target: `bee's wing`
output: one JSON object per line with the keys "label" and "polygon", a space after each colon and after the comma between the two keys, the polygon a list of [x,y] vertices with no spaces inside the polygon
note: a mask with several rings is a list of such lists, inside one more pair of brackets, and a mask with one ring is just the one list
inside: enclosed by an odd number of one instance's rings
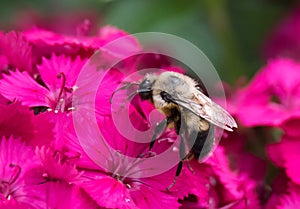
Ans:
{"label": "bee's wing", "polygon": [[220,106],[214,102],[209,98],[201,92],[197,90],[194,93],[195,100],[184,98],[182,98],[178,95],[175,96],[174,99],[177,104],[191,111],[200,117],[204,118],[205,119],[213,124],[218,126],[219,127],[229,131],[233,131],[232,128],[237,128],[237,125],[235,121],[231,115],[225,110]]}

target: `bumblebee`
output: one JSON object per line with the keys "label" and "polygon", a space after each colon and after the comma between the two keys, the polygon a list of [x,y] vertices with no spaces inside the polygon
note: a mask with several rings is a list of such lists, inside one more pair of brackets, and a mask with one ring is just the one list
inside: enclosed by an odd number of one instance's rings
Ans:
{"label": "bumblebee", "polygon": [[182,159],[179,163],[176,173],[176,177],[180,174],[182,167],[182,160],[194,158],[198,160],[201,160],[207,157],[214,146],[215,140],[215,130],[214,126],[217,126],[228,131],[232,131],[232,128],[237,128],[237,124],[231,115],[205,95],[197,82],[188,76],[174,72],[166,71],[159,75],[151,74],[146,75],[139,85],[138,90],[138,94],[142,100],[148,100],[153,103],[157,110],[166,115],[166,117],[163,122],[158,123],[149,149],[151,149],[157,136],[163,132],[165,127],[174,128],[177,134],[181,137],[180,148],[180,158]]}

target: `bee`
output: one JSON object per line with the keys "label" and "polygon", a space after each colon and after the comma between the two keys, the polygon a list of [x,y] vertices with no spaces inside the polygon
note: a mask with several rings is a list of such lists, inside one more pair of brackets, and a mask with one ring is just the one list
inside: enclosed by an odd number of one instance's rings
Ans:
{"label": "bee", "polygon": [[193,158],[197,160],[202,160],[208,156],[213,148],[215,143],[215,126],[219,127],[228,131],[233,131],[233,128],[237,128],[237,124],[231,115],[202,92],[200,84],[188,76],[177,72],[165,71],[159,75],[153,74],[146,74],[144,78],[138,83],[138,89],[136,93],[140,96],[141,100],[148,100],[154,104],[155,108],[166,116],[164,120],[158,123],[155,129],[150,146],[150,151],[153,146],[156,139],[166,128],[174,128],[176,132],[181,138],[179,152],[181,161],[178,164],[174,181],[168,188],[169,190],[175,183],[177,178],[181,172],[184,160],[189,160]]}

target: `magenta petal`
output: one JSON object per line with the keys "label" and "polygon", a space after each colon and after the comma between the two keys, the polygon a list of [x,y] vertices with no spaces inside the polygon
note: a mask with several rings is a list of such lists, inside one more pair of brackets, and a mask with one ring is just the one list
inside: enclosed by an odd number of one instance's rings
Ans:
{"label": "magenta petal", "polygon": [[125,185],[121,182],[115,179],[108,176],[99,176],[98,179],[92,181],[88,181],[82,184],[81,186],[98,204],[100,206],[108,208],[131,209],[139,209],[133,201]]}
{"label": "magenta petal", "polygon": [[85,43],[79,38],[61,35],[50,31],[38,28],[31,28],[31,29],[24,31],[23,34],[26,38],[34,47],[34,54],[39,61],[43,56],[49,56],[54,53],[59,54],[63,54],[72,55],[76,56],[81,55],[84,57],[91,56],[93,53],[93,49],[89,43]]}
{"label": "magenta petal", "polygon": [[62,84],[63,81],[57,77],[59,73],[63,73],[66,79],[65,87],[70,88],[72,88],[75,84],[80,71],[85,63],[85,61],[80,59],[79,55],[74,61],[71,57],[65,57],[67,56],[63,55],[58,56],[54,54],[51,55],[50,59],[43,58],[42,64],[37,66],[37,67],[42,79],[51,90],[54,91],[61,88]]}
{"label": "magenta petal", "polygon": [[[8,60],[5,55],[1,54],[0,55],[0,70],[1,68],[0,73],[0,78],[2,78],[1,72],[5,71],[2,69],[8,69],[9,64]],[[1,34],[0,36],[1,38]]]}
{"label": "magenta petal", "polygon": [[96,112],[101,115],[111,115],[112,109],[111,101],[111,97],[113,93],[118,87],[118,86],[122,81],[124,78],[124,74],[117,70],[112,69],[105,75],[98,89],[96,96],[96,103],[95,108],[96,106]]}
{"label": "magenta petal", "polygon": [[[222,147],[224,147],[225,151],[230,163],[230,169],[240,173],[246,175],[252,179],[258,181],[263,181],[266,173],[266,169],[267,165],[264,159],[260,158],[253,154],[248,152],[245,152],[245,149],[247,141],[244,135],[238,134],[240,133],[233,133],[229,134],[227,138],[222,140],[221,143]],[[254,138],[250,140],[258,140]]]}
{"label": "magenta petal", "polygon": [[139,207],[139,208],[148,209],[153,209],[151,208],[160,209],[169,209],[178,208],[180,205],[176,196],[172,196],[172,195],[165,192],[159,191],[150,187],[146,185],[141,184],[138,190],[132,189],[130,193],[132,197],[132,198]]}
{"label": "magenta petal", "polygon": [[23,34],[13,31],[12,31],[4,35],[2,33],[0,36],[0,47],[2,52],[6,57],[9,63],[9,64],[22,71],[26,71],[30,73],[32,73],[32,47],[28,41],[24,38]]}
{"label": "magenta petal", "polygon": [[287,176],[294,182],[300,185],[300,177],[299,175],[300,171],[298,161],[299,158],[300,160],[299,146],[300,148],[300,142],[297,138],[295,139],[285,136],[284,136],[281,142],[271,145],[269,145],[268,149],[268,153],[270,157],[274,162],[280,166],[285,168]]}
{"label": "magenta petal", "polygon": [[266,150],[268,156],[276,166],[281,167],[285,166],[284,165],[284,158],[282,154],[281,145],[280,143],[275,143],[267,145]]}
{"label": "magenta petal", "polygon": [[36,154],[40,160],[43,168],[43,171],[47,174],[47,178],[49,179],[64,181],[68,183],[73,183],[71,182],[79,181],[79,179],[82,174],[82,172],[77,171],[76,166],[69,162],[67,157],[62,153],[58,151],[55,151],[52,149],[44,146],[39,149],[37,147],[36,152]]}
{"label": "magenta petal", "polygon": [[63,44],[65,41],[64,36],[62,35],[57,34],[51,31],[41,29],[37,28],[33,28],[23,32],[23,33],[27,40],[34,44],[38,45],[43,42],[44,42],[50,45],[59,44]]}
{"label": "magenta petal", "polygon": [[277,205],[276,209],[294,209],[299,208],[300,202],[300,193],[298,192],[294,192],[294,191],[289,194],[281,197],[280,198],[280,202],[278,206]]}
{"label": "magenta petal", "polygon": [[61,209],[72,208],[76,209],[89,208],[94,209],[98,208],[96,202],[91,199],[86,193],[77,186],[64,183],[60,182],[49,182],[40,185],[40,194],[42,198],[43,196],[44,202],[44,208],[54,208]]}
{"label": "magenta petal", "polygon": [[285,161],[284,165],[286,169],[287,176],[291,178],[291,180],[299,185],[300,185],[300,174],[299,176],[300,170],[298,162],[298,161],[300,158],[299,148],[300,146],[300,141],[292,139],[284,138],[281,143],[281,148],[282,152],[281,152],[283,156]]}
{"label": "magenta petal", "polygon": [[[12,201],[1,202],[0,200],[0,208],[3,209],[34,209],[34,207],[29,205],[30,204],[16,202]],[[0,199],[1,201],[1,196]]]}
{"label": "magenta petal", "polygon": [[3,76],[4,78],[0,80],[0,94],[1,94],[8,99],[12,101],[16,100],[20,101],[23,105],[32,107],[35,106],[48,106],[45,100],[46,97],[48,93],[47,89],[41,86],[26,72],[21,72],[18,71],[14,72],[10,72],[10,76],[4,75]]}
{"label": "magenta petal", "polygon": [[276,208],[276,209],[283,208],[299,208],[294,206],[295,200],[297,200],[299,200],[299,197],[295,199],[294,198],[293,196],[300,196],[299,195],[300,193],[299,186],[294,184],[289,181],[285,175],[280,175],[284,173],[281,173],[272,183],[272,195],[269,199],[267,203],[265,208],[267,209],[271,209]]}
{"label": "magenta petal", "polygon": [[53,131],[52,133],[53,128],[53,124],[51,124],[48,118],[44,114],[34,115],[33,111],[28,108],[23,106],[18,103],[10,103],[12,104],[1,106],[0,104],[0,137],[4,136],[7,138],[11,136],[19,137],[27,144],[34,146],[41,146],[45,144],[50,144],[54,140]]}
{"label": "magenta petal", "polygon": [[[270,60],[268,64],[258,72],[246,88],[239,91],[231,101],[231,106],[236,106],[233,111],[243,124],[247,126],[257,126],[262,125],[275,126],[279,126],[286,120],[296,115],[299,115],[300,109],[299,107],[300,103],[300,88],[299,84],[300,80],[300,76],[299,72],[300,68],[300,63],[290,59],[284,58],[278,59]],[[283,75],[282,71],[286,72]]]}
{"label": "magenta petal", "polygon": [[229,163],[227,158],[222,147],[219,146],[215,151],[213,155],[207,160],[207,164],[211,166],[214,173],[218,176],[219,180],[222,184],[228,191],[230,193],[227,195],[232,195],[233,197],[238,199],[239,198],[243,195],[243,192],[240,187],[240,178],[237,178],[236,173],[230,170]]}
{"label": "magenta petal", "polygon": [[[251,106],[251,104],[248,106],[245,105],[242,109],[239,110],[238,116],[243,125],[249,127],[261,125],[264,126],[276,126],[280,125],[283,120],[285,120],[286,111],[282,110],[283,109],[269,107],[265,105],[255,105]],[[260,118],[260,120],[257,119]]]}
{"label": "magenta petal", "polygon": [[287,175],[291,178],[291,180],[299,185],[300,185],[300,175],[299,177],[300,172],[299,163],[298,165],[295,161],[294,163],[294,159],[298,159],[300,158],[299,154],[291,154],[287,157],[291,158],[285,163],[286,169],[286,171]]}
{"label": "magenta petal", "polygon": [[68,149],[70,157],[75,156],[79,154],[80,155],[79,159],[76,160],[76,165],[82,169],[93,170],[98,170],[99,168],[99,166],[93,161],[90,158],[84,150],[79,141],[76,135],[75,131],[71,125],[70,128],[65,131],[64,132],[63,138],[65,139],[64,143],[64,147]]}
{"label": "magenta petal", "polygon": [[[102,44],[97,47],[102,47],[101,50],[108,52],[113,55],[120,58],[127,58],[128,56],[135,55],[142,50],[137,40],[134,36],[127,34],[127,33],[112,26],[105,26],[99,29],[99,36]],[[95,40],[99,39],[96,36]]]}
{"label": "magenta petal", "polygon": [[194,173],[191,172],[187,166],[184,166],[184,167],[181,174],[173,188],[171,188],[171,192],[175,194],[178,198],[183,200],[185,196],[186,198],[190,194],[192,194],[196,196],[198,202],[204,207],[204,206],[208,206],[208,202],[210,198],[211,200],[215,201],[217,197],[213,195],[213,191],[211,190],[209,186],[210,182],[209,181],[209,177],[210,173],[208,171],[207,166],[197,164],[199,163],[194,161],[191,165]]}
{"label": "magenta petal", "polygon": [[[135,138],[129,139],[128,139],[122,135],[122,133],[115,127],[115,123],[113,119],[108,116],[104,116],[98,119],[98,124],[100,128],[101,133],[106,142],[115,150],[117,150],[126,155],[132,157],[136,157],[142,154],[149,146],[149,144],[143,143],[139,143],[131,140]],[[124,127],[128,126],[128,124],[123,123]]]}
{"label": "magenta petal", "polygon": [[71,115],[60,112],[56,113],[55,114],[52,110],[51,112],[47,112],[43,113],[48,120],[53,124],[53,128],[52,131],[54,135],[55,141],[54,145],[53,143],[55,149],[61,150],[65,145],[65,136],[68,132],[71,126],[72,127],[73,126],[72,119]]}
{"label": "magenta petal", "polygon": [[79,48],[87,49],[92,47],[89,40],[91,38],[81,37],[69,36],[60,34],[47,30],[39,28],[34,27],[32,28],[27,30],[23,32],[23,34],[29,42],[38,47],[44,48],[48,48],[51,46],[54,48],[50,48],[52,52],[56,50],[58,50],[60,53],[63,52],[67,53],[68,52],[78,53],[81,49]]}
{"label": "magenta petal", "polygon": [[300,131],[299,126],[300,128],[300,114],[296,114],[287,120],[285,120],[281,126],[285,133],[287,135],[291,137],[299,137],[300,135]]}
{"label": "magenta petal", "polygon": [[8,105],[0,106],[0,116],[1,114],[0,121],[0,137],[4,136],[8,139],[11,135],[12,136],[16,138],[20,137],[25,141],[30,141],[34,134],[33,116],[33,112],[29,110],[30,109],[19,104],[21,103],[13,103]]}
{"label": "magenta petal", "polygon": [[53,131],[54,127],[54,123],[53,123],[50,121],[48,116],[47,113],[41,113],[37,115],[35,115],[32,119],[34,128],[31,130],[34,132],[33,137],[32,137],[26,141],[33,146],[38,146],[40,147],[44,145],[48,146],[49,145],[55,140],[55,137]]}
{"label": "magenta petal", "polygon": [[11,162],[12,163],[24,167],[22,170],[25,172],[28,168],[34,167],[35,163],[37,166],[38,162],[37,159],[34,155],[34,152],[31,147],[27,146],[26,147],[24,143],[22,143],[20,139],[15,139],[11,136],[8,140],[4,137],[0,139],[0,145],[1,151],[0,158],[0,162],[1,170],[4,171],[0,173],[0,177],[2,180],[5,179],[9,179],[10,177],[11,171],[14,171],[10,167]]}

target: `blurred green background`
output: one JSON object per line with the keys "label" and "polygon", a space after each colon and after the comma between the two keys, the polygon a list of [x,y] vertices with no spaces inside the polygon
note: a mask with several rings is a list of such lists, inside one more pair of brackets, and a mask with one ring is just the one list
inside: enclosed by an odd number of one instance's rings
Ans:
{"label": "blurred green background", "polygon": [[[249,78],[267,61],[262,58],[261,47],[274,27],[297,3],[297,1],[289,0],[175,0],[77,0],[55,0],[51,1],[29,0],[25,1],[21,0],[2,0],[0,11],[0,25],[2,30],[7,31],[13,29],[23,29],[30,25],[31,22],[35,23],[39,18],[50,22],[58,16],[82,13],[82,15],[92,16],[95,20],[98,26],[105,24],[113,25],[131,33],[151,31],[170,33],[184,38],[193,43],[203,51],[209,58],[215,66],[221,77],[221,79],[232,84],[236,82],[239,77],[244,76]],[[57,22],[54,24],[67,24],[67,22]],[[68,27],[68,25],[63,25],[60,27]]]}

